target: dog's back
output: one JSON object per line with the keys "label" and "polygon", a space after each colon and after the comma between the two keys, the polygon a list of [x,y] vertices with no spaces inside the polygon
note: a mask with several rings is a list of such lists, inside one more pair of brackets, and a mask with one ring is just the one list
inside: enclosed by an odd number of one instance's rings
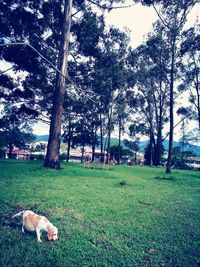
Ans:
{"label": "dog's back", "polygon": [[43,217],[43,216],[38,215],[31,211],[28,210],[23,213],[23,220],[25,228],[29,231],[36,231],[34,230],[38,227],[39,223],[44,220]]}

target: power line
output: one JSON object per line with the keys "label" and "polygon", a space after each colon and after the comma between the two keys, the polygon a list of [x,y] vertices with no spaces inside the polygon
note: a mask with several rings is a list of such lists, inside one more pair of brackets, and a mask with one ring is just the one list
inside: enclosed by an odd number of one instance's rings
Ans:
{"label": "power line", "polygon": [[[0,48],[2,46],[27,46],[31,48],[33,50],[45,61],[54,69],[69,82],[71,82],[69,78],[67,76],[63,75],[63,73],[51,62],[45,57],[34,47],[27,42],[11,42],[13,43],[0,44]],[[77,87],[73,82],[73,85],[78,91],[83,93],[84,94],[85,94],[85,90],[84,92],[81,88]],[[86,97],[92,101],[92,102],[97,103],[97,102],[87,96]],[[97,96],[97,95],[91,92],[87,92],[95,96]],[[6,39],[8,39],[10,41],[7,37]]]}

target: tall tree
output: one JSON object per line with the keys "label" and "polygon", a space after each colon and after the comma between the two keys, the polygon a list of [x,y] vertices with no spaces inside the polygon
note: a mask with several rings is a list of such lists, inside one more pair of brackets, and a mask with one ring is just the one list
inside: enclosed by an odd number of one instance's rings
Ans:
{"label": "tall tree", "polygon": [[118,152],[117,163],[120,164],[121,154],[121,145],[122,133],[123,133],[125,129],[125,125],[128,119],[129,115],[128,107],[126,99],[126,91],[122,91],[124,92],[119,93],[116,98],[115,103],[115,111],[114,115],[116,118],[116,122],[118,125]]}
{"label": "tall tree", "polygon": [[127,87],[126,54],[129,40],[127,34],[119,31],[119,30],[112,27],[109,31],[104,34],[103,42],[101,45],[101,52],[95,63],[95,67],[94,71],[96,83],[94,90],[100,95],[100,101],[101,119],[100,123],[102,126],[102,122],[103,116],[107,123],[107,150],[109,154],[111,132],[113,131],[114,127],[114,112],[119,95],[122,95],[122,91],[125,91]]}
{"label": "tall tree", "polygon": [[159,10],[154,6],[159,18],[168,31],[171,55],[170,76],[170,84],[169,88],[170,94],[170,126],[169,141],[168,156],[166,169],[166,173],[171,173],[172,153],[173,144],[174,126],[174,85],[175,79],[176,61],[178,53],[178,42],[182,32],[184,24],[185,24],[187,19],[187,15],[198,1],[196,0],[179,0],[175,2],[165,1],[159,1],[162,5]]}
{"label": "tall tree", "polygon": [[52,113],[51,118],[50,131],[46,155],[44,163],[44,167],[48,167],[56,169],[60,169],[59,156],[61,129],[63,109],[64,98],[65,92],[65,82],[67,74],[67,69],[69,42],[71,22],[72,6],[72,0],[64,0],[64,6],[63,23],[61,31],[61,37],[59,53],[58,64],[58,69],[61,73],[57,73],[56,83],[56,87],[54,93]]}
{"label": "tall tree", "polygon": [[140,119],[135,119],[136,123],[135,127],[141,125],[140,130],[148,134],[149,138],[150,164],[161,165],[162,137],[162,131],[167,118],[169,97],[168,89],[169,83],[168,79],[169,49],[166,39],[166,35],[161,24],[157,22],[154,26],[154,32],[149,35],[147,41],[137,49],[129,54],[129,61],[130,67],[136,80],[135,92],[132,92],[133,96],[129,98],[129,103]]}
{"label": "tall tree", "polygon": [[189,29],[183,33],[184,37],[181,46],[181,51],[180,49],[181,54],[183,57],[183,63],[184,67],[182,68],[183,78],[182,76],[183,83],[180,87],[180,91],[186,92],[184,91],[188,90],[189,92],[189,101],[194,111],[194,115],[193,117],[198,123],[199,131],[200,129],[200,36],[199,34],[200,24],[197,23],[195,26]]}
{"label": "tall tree", "polygon": [[[149,5],[153,5],[154,8],[159,18],[168,31],[169,40],[171,53],[170,79],[170,84],[169,88],[170,94],[170,124],[169,141],[168,156],[166,169],[166,173],[171,173],[172,151],[173,145],[174,123],[174,87],[176,64],[176,60],[178,52],[178,42],[185,23],[187,19],[188,14],[194,6],[196,4],[200,1],[196,0],[180,0],[176,1],[150,0],[142,0],[141,3]],[[160,5],[156,6],[157,2]]]}

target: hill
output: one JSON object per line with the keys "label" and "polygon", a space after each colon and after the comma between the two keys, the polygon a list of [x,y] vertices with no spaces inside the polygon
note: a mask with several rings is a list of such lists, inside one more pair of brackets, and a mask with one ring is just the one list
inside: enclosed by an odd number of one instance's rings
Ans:
{"label": "hill", "polygon": [[44,142],[48,142],[48,139],[49,135],[35,135],[36,139],[37,142],[44,141]]}
{"label": "hill", "polygon": [[[185,146],[185,150],[187,151],[191,151],[198,155],[200,155],[200,146],[195,146],[195,145],[193,146]],[[143,153],[148,144],[148,141],[141,141],[140,144],[140,149]],[[167,141],[166,139],[163,143],[165,150],[168,151],[169,143],[168,139]],[[173,147],[181,147],[181,143],[176,141],[173,142]]]}
{"label": "hill", "polygon": [[[186,146],[186,151],[191,151],[198,155],[200,155],[200,146]],[[36,135],[36,141],[40,142],[41,141],[48,141],[48,135]],[[141,152],[145,152],[144,151],[148,144],[148,141],[140,141],[140,148]],[[116,138],[111,138],[111,146],[114,145],[118,145],[118,139]],[[166,151],[168,150],[169,142],[170,141],[166,140],[163,143],[164,147]],[[181,146],[181,143],[176,141],[173,142],[173,147]],[[122,146],[125,147],[126,147],[123,141],[122,142]]]}

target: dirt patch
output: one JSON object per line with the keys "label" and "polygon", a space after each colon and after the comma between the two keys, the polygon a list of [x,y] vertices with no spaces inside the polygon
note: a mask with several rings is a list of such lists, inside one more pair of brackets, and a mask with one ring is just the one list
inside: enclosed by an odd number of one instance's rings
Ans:
{"label": "dirt patch", "polygon": [[129,186],[129,184],[127,182],[123,181],[122,181],[117,184],[117,185],[122,188],[125,188]]}
{"label": "dirt patch", "polygon": [[10,206],[7,212],[3,211],[0,212],[0,227],[1,227],[20,228],[22,223],[22,219],[20,217],[12,219],[12,216],[21,211],[29,209],[30,210],[36,210],[38,206],[36,204],[34,205],[28,206],[22,203],[17,203]]}

